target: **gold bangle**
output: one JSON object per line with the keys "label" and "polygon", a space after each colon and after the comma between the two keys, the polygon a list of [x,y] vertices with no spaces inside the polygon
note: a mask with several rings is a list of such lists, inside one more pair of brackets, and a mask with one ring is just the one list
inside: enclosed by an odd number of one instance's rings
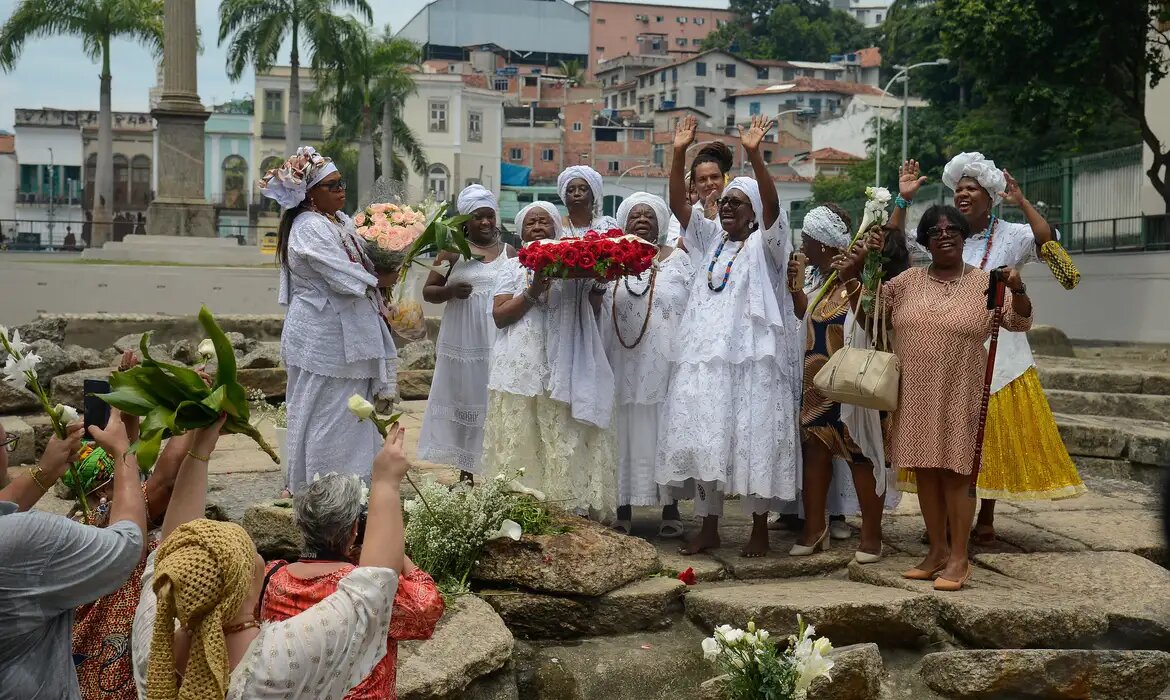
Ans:
{"label": "gold bangle", "polygon": [[29,472],[29,476],[42,491],[47,493],[50,489],[52,484],[48,486],[41,482],[39,476],[44,474],[43,470],[38,465]]}
{"label": "gold bangle", "polygon": [[[845,285],[845,290],[847,295],[851,296],[857,293],[861,289],[862,285],[861,281],[855,278],[850,280],[846,280]],[[857,285],[851,291],[849,288],[849,283],[851,282]]]}
{"label": "gold bangle", "polygon": [[209,456],[203,456],[195,454],[192,450],[188,450],[187,453],[188,456],[198,461],[201,461],[206,463],[209,462]]}

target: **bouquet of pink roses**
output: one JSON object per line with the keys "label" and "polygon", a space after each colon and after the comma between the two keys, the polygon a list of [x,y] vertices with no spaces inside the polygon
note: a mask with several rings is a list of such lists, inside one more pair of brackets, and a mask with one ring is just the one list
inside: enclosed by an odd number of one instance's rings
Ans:
{"label": "bouquet of pink roses", "polygon": [[389,273],[399,268],[406,257],[406,253],[427,228],[427,218],[424,213],[407,206],[390,203],[369,204],[365,209],[355,214],[354,223],[357,232],[366,242],[366,250],[379,273]]}

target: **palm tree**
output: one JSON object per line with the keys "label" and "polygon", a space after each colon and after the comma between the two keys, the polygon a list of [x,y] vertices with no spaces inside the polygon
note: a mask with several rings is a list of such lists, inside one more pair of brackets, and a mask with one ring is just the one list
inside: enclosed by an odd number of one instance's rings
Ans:
{"label": "palm tree", "polygon": [[388,27],[379,38],[355,20],[347,20],[344,32],[339,32],[329,50],[319,50],[314,66],[318,82],[321,106],[337,115],[336,126],[329,132],[331,141],[357,138],[358,146],[358,198],[366,197],[374,184],[376,167],[374,142],[377,125],[374,115],[382,113],[382,173],[392,176],[405,174],[405,166],[393,151],[392,145],[397,142],[416,170],[424,173],[427,164],[421,145],[393,108],[415,89],[408,67],[418,62],[419,53],[415,44],[392,37]]}
{"label": "palm tree", "polygon": [[301,144],[301,98],[299,81],[302,47],[308,50],[312,61],[320,48],[335,42],[346,20],[335,14],[335,10],[352,10],[367,22],[372,21],[372,12],[366,0],[222,0],[220,6],[219,46],[231,37],[228,48],[227,73],[233,81],[239,80],[249,63],[260,73],[273,67],[285,38],[291,39],[288,114],[285,137],[285,152],[291,154]]}
{"label": "palm tree", "polygon": [[22,0],[0,30],[0,68],[6,72],[13,70],[26,40],[47,36],[67,35],[80,37],[86,55],[92,60],[101,62],[98,128],[98,148],[93,197],[93,227],[90,245],[98,248],[108,239],[113,207],[113,162],[111,92],[112,77],[110,67],[112,38],[126,38],[145,45],[157,55],[161,53],[163,37],[163,0]]}
{"label": "palm tree", "polygon": [[562,61],[559,65],[562,74],[571,88],[581,85],[583,81],[584,71],[579,61],[574,59],[567,61]]}

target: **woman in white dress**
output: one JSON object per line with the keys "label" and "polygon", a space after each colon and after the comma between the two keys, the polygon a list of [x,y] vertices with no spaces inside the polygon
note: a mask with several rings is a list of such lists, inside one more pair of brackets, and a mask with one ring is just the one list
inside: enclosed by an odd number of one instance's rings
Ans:
{"label": "woman in white dress", "polygon": [[794,501],[801,460],[798,418],[801,386],[799,325],[787,287],[786,274],[791,245],[786,213],[781,208],[776,190],[759,146],[773,123],[757,116],[740,136],[757,179],[737,177],[722,191],[717,222],[692,214],[685,204],[684,163],[686,149],[694,139],[696,123],[692,117],[681,121],[675,137],[670,183],[671,206],[683,225],[683,239],[698,273],[678,333],[678,358],[667,397],[657,459],[657,482],[673,486],[695,485],[695,515],[704,519],[702,529],[681,551],[688,555],[720,546],[718,527],[725,492],[740,495],[753,516],[752,535],[741,554],[750,557],[764,556],[768,549],[767,512],[781,501]]}
{"label": "woman in white dress", "polygon": [[[180,468],[162,528],[162,544],[147,557],[140,600],[134,614],[131,645],[137,696],[154,700],[341,700],[349,690],[360,683],[386,654],[393,600],[405,559],[400,483],[410,465],[405,456],[403,430],[393,430],[372,463],[367,529],[358,567],[338,583],[337,591],[289,621],[260,624],[255,615],[265,582],[265,564],[246,531],[236,524],[203,520],[207,490],[207,459],[189,455]],[[199,432],[213,445],[222,423]]]}
{"label": "woman in white dress", "polygon": [[567,168],[558,176],[557,186],[559,194],[569,213],[563,218],[563,226],[566,236],[579,237],[592,230],[600,233],[621,228],[615,218],[601,214],[603,195],[603,177],[591,167],[578,165]]}
{"label": "woman in white dress", "polygon": [[491,346],[498,332],[491,319],[492,293],[498,276],[512,252],[502,240],[497,223],[498,205],[491,191],[481,185],[473,184],[462,191],[457,200],[458,214],[473,216],[463,228],[473,253],[482,257],[478,260],[467,260],[448,252],[439,253],[435,266],[447,263],[451,266],[447,275],[431,270],[423,290],[423,299],[434,304],[446,304],[436,343],[436,366],[419,440],[417,456],[421,460],[456,466],[465,481],[480,472]]}
{"label": "woman in white dress", "polygon": [[[611,516],[616,508],[616,439],[611,425],[614,405],[614,376],[605,352],[598,319],[606,287],[589,280],[550,280],[525,269],[516,258],[508,258],[493,294],[493,319],[501,331],[493,347],[489,384],[488,412],[484,430],[483,475],[492,476],[525,469],[523,481],[569,511],[602,518]],[[515,223],[525,245],[562,236],[561,218],[554,204],[538,201],[518,212]]]}
{"label": "woman in white dress", "polygon": [[660,247],[659,253],[652,269],[636,277],[626,277],[614,282],[602,305],[610,311],[610,321],[603,329],[616,382],[618,455],[618,515],[613,527],[628,534],[631,528],[632,506],[664,505],[659,536],[679,538],[684,530],[676,504],[655,481],[655,464],[662,408],[668,390],[678,326],[689,295],[694,273],[690,258],[686,252],[665,244],[670,216],[669,208],[661,197],[638,192],[624,200],[616,214],[625,233],[636,235]]}
{"label": "woman in white dress", "polygon": [[268,172],[258,185],[262,194],[278,202],[284,211],[279,229],[277,256],[281,264],[279,303],[287,308],[281,339],[281,355],[288,374],[286,398],[288,416],[286,490],[293,493],[313,480],[314,475],[332,472],[357,475],[369,483],[369,467],[382,442],[375,426],[370,421],[358,421],[347,409],[347,400],[356,393],[371,401],[395,397],[397,354],[385,317],[385,306],[378,286],[393,283],[378,277],[351,220],[343,211],[346,185],[331,160],[320,156],[312,147],[302,147],[281,166]]}

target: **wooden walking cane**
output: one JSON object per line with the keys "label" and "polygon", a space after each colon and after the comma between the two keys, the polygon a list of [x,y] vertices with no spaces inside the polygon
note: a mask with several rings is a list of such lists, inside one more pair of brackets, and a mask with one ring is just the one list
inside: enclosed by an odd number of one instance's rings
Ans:
{"label": "wooden walking cane", "polygon": [[975,498],[977,494],[977,482],[981,467],[988,409],[999,335],[1003,314],[1003,305],[1005,297],[1005,267],[990,271],[990,283],[987,292],[987,308],[993,312],[992,325],[979,419],[969,493],[970,497]]}

